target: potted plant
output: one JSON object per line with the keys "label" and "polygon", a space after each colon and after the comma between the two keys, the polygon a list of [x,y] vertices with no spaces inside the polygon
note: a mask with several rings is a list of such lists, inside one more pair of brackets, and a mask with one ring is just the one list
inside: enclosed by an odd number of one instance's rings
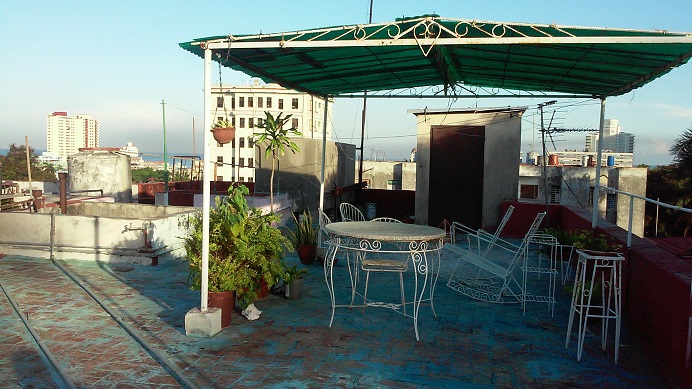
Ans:
{"label": "potted plant", "polygon": [[289,266],[285,264],[285,272],[284,285],[285,295],[288,299],[295,300],[302,298],[303,286],[303,279],[304,275],[308,273],[308,269],[298,269],[297,265]]}
{"label": "potted plant", "polygon": [[[243,185],[229,188],[229,196],[223,200],[217,200],[217,208],[210,210],[209,263],[208,288],[214,302],[213,292],[234,292],[241,310],[244,310],[253,303],[263,281],[269,288],[286,278],[282,260],[284,253],[293,249],[289,240],[283,236],[280,231],[271,225],[279,218],[273,214],[263,214],[258,208],[249,208],[245,197],[248,193],[248,188]],[[184,245],[190,265],[189,281],[193,290],[201,288],[202,220],[200,214],[192,219],[190,231],[184,239]],[[227,316],[227,323],[230,323],[230,313],[234,308],[227,309],[221,313]]]}
{"label": "potted plant", "polygon": [[226,144],[230,142],[234,139],[235,133],[235,129],[232,125],[228,118],[218,119],[212,126],[211,130],[214,138],[218,143],[222,144]]}
{"label": "potted plant", "polygon": [[608,237],[604,234],[598,234],[594,231],[582,230],[577,232],[574,238],[573,245],[578,249],[585,252],[607,255],[608,253],[612,256],[623,247],[619,244],[612,244],[608,241]]}
{"label": "potted plant", "polygon": [[308,265],[312,263],[316,258],[317,246],[317,239],[318,231],[313,224],[313,220],[310,212],[304,211],[300,218],[296,218],[294,213],[293,217],[296,225],[295,230],[291,230],[291,239],[300,259],[301,263]]}
{"label": "potted plant", "polygon": [[283,118],[280,112],[275,118],[269,111],[265,111],[265,119],[254,126],[264,131],[253,134],[256,144],[264,145],[266,147],[265,154],[265,160],[272,156],[272,161],[270,181],[270,209],[272,213],[274,212],[273,191],[273,185],[276,161],[285,154],[285,147],[288,147],[294,154],[300,152],[299,148],[295,143],[290,140],[289,135],[296,136],[303,136],[296,128],[284,129],[285,125],[290,121],[291,113]]}

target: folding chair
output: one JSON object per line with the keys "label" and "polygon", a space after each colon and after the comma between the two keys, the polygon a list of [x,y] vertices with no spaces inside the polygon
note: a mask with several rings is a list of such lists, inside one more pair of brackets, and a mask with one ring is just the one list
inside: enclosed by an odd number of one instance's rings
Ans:
{"label": "folding chair", "polygon": [[[450,244],[445,244],[443,249],[459,257],[455,266],[446,286],[463,294],[478,300],[497,303],[516,302],[521,302],[523,295],[522,285],[517,281],[513,273],[517,263],[525,257],[529,243],[539,227],[546,213],[544,212],[537,214],[530,228],[519,246],[492,236],[488,233],[480,232],[469,237],[481,241],[489,246],[482,252],[463,248]],[[507,264],[503,263],[501,257],[512,257]],[[477,247],[481,247],[480,241]]]}

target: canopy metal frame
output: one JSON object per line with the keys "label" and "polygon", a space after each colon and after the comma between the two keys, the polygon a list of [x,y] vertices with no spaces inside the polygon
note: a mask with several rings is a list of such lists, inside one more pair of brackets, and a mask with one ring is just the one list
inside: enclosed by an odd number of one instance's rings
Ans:
{"label": "canopy metal frame", "polygon": [[[320,196],[320,208],[324,202],[324,172],[328,100],[337,97],[355,97],[382,98],[471,98],[494,97],[535,98],[593,98],[601,100],[597,165],[592,226],[596,226],[606,98],[627,93],[686,63],[692,56],[692,34],[663,31],[649,31],[481,21],[443,18],[433,14],[418,17],[398,19],[394,22],[333,27],[269,34],[216,36],[180,43],[180,47],[204,58],[204,109],[207,114],[211,106],[211,63],[213,59],[222,65],[282,86],[325,98]],[[204,131],[203,233],[201,306],[203,313],[207,308],[208,242],[210,195],[210,131]],[[204,128],[211,128],[211,117],[205,113]]]}

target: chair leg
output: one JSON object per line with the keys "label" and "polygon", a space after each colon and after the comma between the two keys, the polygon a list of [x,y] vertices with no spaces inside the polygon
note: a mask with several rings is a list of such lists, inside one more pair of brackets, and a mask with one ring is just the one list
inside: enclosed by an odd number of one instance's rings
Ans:
{"label": "chair leg", "polygon": [[403,274],[401,271],[399,274],[400,278],[400,282],[401,298],[403,310],[404,315],[406,315],[406,306],[404,292],[403,278]]}
{"label": "chair leg", "polygon": [[364,314],[364,309],[367,304],[367,295],[369,279],[370,271],[366,271],[366,280],[364,294],[364,299],[362,311]]}

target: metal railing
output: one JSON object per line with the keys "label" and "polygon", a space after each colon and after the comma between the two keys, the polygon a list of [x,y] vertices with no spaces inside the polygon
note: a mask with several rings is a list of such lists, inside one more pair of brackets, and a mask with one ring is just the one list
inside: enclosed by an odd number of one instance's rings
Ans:
{"label": "metal railing", "polygon": [[605,186],[599,186],[603,189],[610,193],[614,193],[626,195],[630,197],[629,206],[628,227],[627,244],[627,248],[631,248],[632,230],[634,203],[634,199],[640,199],[653,204],[678,211],[692,213],[692,209],[672,205],[637,195],[627,192]]}

